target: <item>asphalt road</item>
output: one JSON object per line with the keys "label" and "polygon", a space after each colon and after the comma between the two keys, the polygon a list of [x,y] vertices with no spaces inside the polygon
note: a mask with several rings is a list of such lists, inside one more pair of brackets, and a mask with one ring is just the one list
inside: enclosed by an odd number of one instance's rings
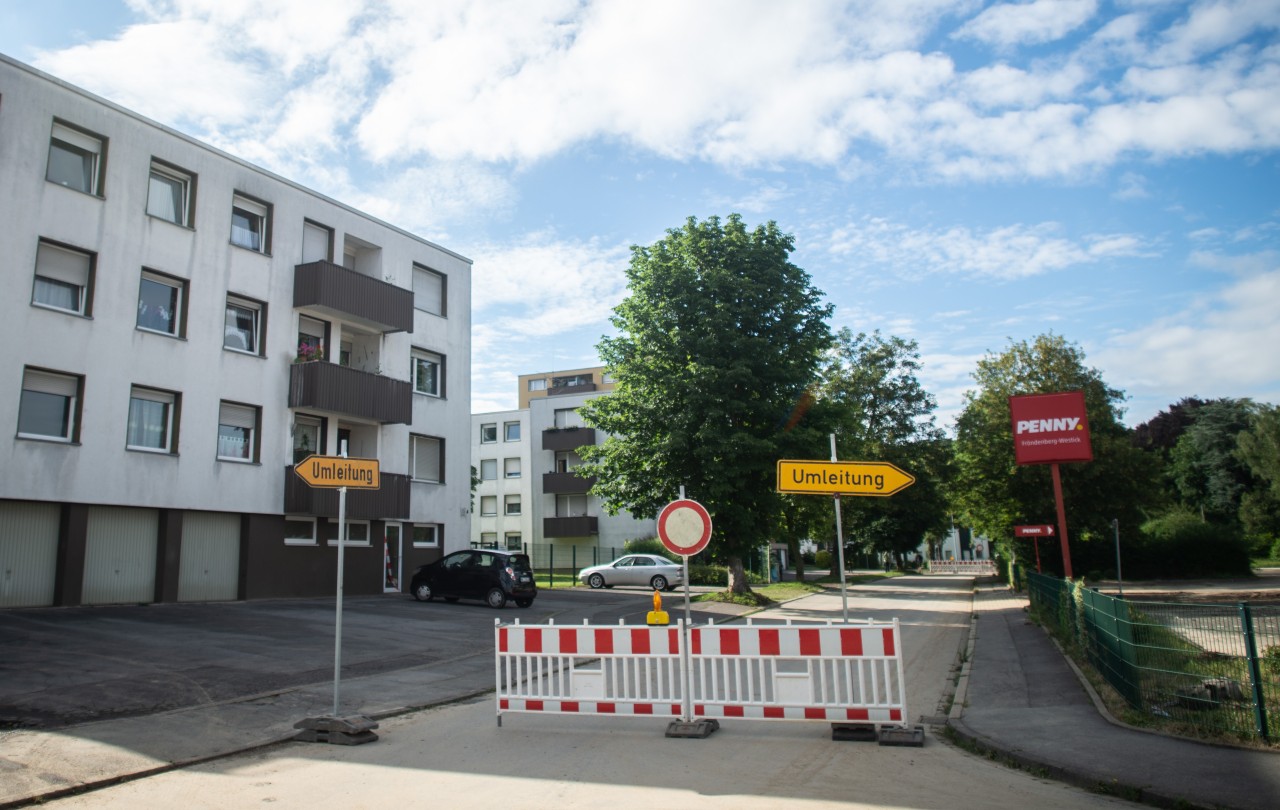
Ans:
{"label": "asphalt road", "polygon": [[[96,720],[139,715],[230,700],[333,679],[335,609],[333,599],[284,599],[229,603],[136,605],[99,607],[0,610],[0,728],[55,728]],[[604,591],[543,590],[531,608],[494,610],[475,601],[419,603],[404,594],[344,598],[343,618],[343,679],[492,654],[494,617],[507,621],[538,622],[644,623],[645,613],[653,608],[651,590],[618,588]],[[671,612],[682,608],[681,594],[670,593],[664,606]],[[492,675],[492,661],[477,668]]]}

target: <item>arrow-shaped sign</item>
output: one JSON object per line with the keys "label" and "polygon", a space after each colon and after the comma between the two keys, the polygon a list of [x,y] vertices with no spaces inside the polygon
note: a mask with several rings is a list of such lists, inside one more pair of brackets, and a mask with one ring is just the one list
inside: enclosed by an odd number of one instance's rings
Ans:
{"label": "arrow-shaped sign", "polygon": [[329,456],[310,455],[294,466],[294,472],[311,487],[330,488],[380,489],[380,467],[378,459],[348,458]]}
{"label": "arrow-shaped sign", "polygon": [[871,496],[890,496],[912,485],[916,479],[889,462],[838,462],[803,460],[778,460],[777,465],[777,492],[798,494],[829,494]]}
{"label": "arrow-shaped sign", "polygon": [[1054,526],[1050,525],[1022,525],[1014,527],[1014,532],[1016,537],[1039,537],[1043,536],[1050,537],[1054,536],[1055,532]]}

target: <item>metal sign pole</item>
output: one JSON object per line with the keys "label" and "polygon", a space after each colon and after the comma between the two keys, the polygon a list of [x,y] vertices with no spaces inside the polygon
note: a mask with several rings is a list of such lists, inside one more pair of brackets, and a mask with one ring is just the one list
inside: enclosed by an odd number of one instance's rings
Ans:
{"label": "metal sign pole", "polygon": [[[339,525],[336,582],[335,633],[334,666],[334,686],[333,715],[336,719],[339,715],[342,636],[342,620],[344,577],[344,554],[347,530],[345,518],[347,487],[340,487],[339,492],[339,512],[338,517]],[[345,440],[341,447],[340,457],[347,458],[347,446]]]}
{"label": "metal sign pole", "polygon": [[[839,493],[833,495],[836,524],[837,538],[838,564],[839,568],[841,589],[843,622],[847,624],[849,620],[848,615],[848,602],[843,548],[842,517]],[[835,434],[830,434],[831,459],[832,463],[837,461],[836,441]]]}

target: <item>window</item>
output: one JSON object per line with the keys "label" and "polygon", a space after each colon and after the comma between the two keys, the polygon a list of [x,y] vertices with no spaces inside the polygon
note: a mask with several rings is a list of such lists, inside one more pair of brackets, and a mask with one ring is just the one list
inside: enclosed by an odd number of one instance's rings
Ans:
{"label": "window", "polygon": [[413,270],[414,305],[416,309],[442,316],[446,316],[446,309],[445,305],[447,288],[446,277],[439,273],[415,264]]}
{"label": "window", "polygon": [[440,355],[420,350],[413,350],[412,357],[414,390],[419,393],[437,397],[442,396],[441,373],[443,359]]}
{"label": "window", "polygon": [[592,384],[593,379],[591,374],[578,374],[576,375],[569,375],[552,378],[551,388],[577,387]]}
{"label": "window", "polygon": [[442,439],[434,437],[411,435],[411,464],[410,477],[414,480],[435,483],[443,483],[444,453],[444,443]]}
{"label": "window", "polygon": [[174,415],[177,408],[177,394],[134,386],[131,392],[127,430],[127,449],[172,453],[176,451],[176,438],[174,434]]}
{"label": "window", "polygon": [[521,514],[521,497],[518,493],[513,495],[506,495],[504,498],[504,514],[511,516]]}
{"label": "window", "polygon": [[493,516],[497,514],[497,496],[481,496],[480,501],[480,514],[483,516]]}
{"label": "window", "polygon": [[257,407],[221,402],[219,412],[217,458],[221,460],[248,462],[256,462],[258,458],[258,447],[257,442],[260,411]]}
{"label": "window", "polygon": [[195,176],[177,168],[153,159],[150,172],[147,205],[147,214],[186,227],[191,227],[194,204]]}
{"label": "window", "polygon": [[547,382],[545,378],[539,378],[537,379],[530,379],[528,382],[528,391],[542,391],[547,389]]}
{"label": "window", "polygon": [[231,243],[261,253],[269,253],[269,236],[270,206],[265,203],[237,194],[233,198],[231,232]]}
{"label": "window", "polygon": [[138,302],[137,328],[181,337],[185,336],[184,317],[186,281],[144,269],[141,278]]}
{"label": "window", "polygon": [[582,425],[582,421],[578,414],[576,409],[555,409],[553,417],[554,419],[554,428],[560,428],[577,427]]}
{"label": "window", "polygon": [[490,423],[488,424],[482,424],[480,428],[480,439],[481,443],[493,443],[497,441],[497,427],[496,423]]}
{"label": "window", "polygon": [[587,495],[556,495],[556,517],[574,517],[587,515]]}
{"label": "window", "polygon": [[412,540],[413,546],[419,548],[439,546],[443,527],[438,524],[422,524],[413,526],[413,535]]}
{"label": "window", "polygon": [[49,307],[87,316],[91,314],[90,297],[95,262],[93,254],[76,250],[49,242],[41,239],[38,244],[32,301],[37,306]]}
{"label": "window", "polygon": [[78,441],[79,400],[82,382],[81,377],[25,368],[19,406],[18,425],[18,437],[48,439],[67,442]]}
{"label": "window", "polygon": [[302,263],[308,263],[316,261],[332,261],[333,232],[330,228],[308,220],[304,220],[303,237],[303,248]]}
{"label": "window", "polygon": [[314,518],[285,518],[284,541],[286,545],[316,545],[316,522]]}
{"label": "window", "polygon": [[496,532],[481,532],[480,547],[490,549],[497,548],[497,536]]}
{"label": "window", "polygon": [[261,355],[261,340],[264,304],[246,299],[228,296],[226,303],[224,323],[224,348],[235,351],[256,355]]}
{"label": "window", "polygon": [[521,551],[523,546],[521,532],[506,532],[505,536],[506,550]]}
{"label": "window", "polygon": [[326,322],[304,316],[299,316],[298,339],[298,352],[295,362],[305,362],[315,360],[324,360],[326,356],[326,349],[328,326]]}
{"label": "window", "polygon": [[508,422],[504,423],[504,441],[509,442],[516,442],[520,441],[521,429],[520,422],[516,421],[514,422]]}
{"label": "window", "polygon": [[96,196],[101,196],[101,182],[103,174],[105,147],[105,139],[91,133],[54,121],[52,129],[46,179],[50,182]]}
{"label": "window", "polygon": [[[347,520],[346,525],[346,546],[358,545],[363,546],[370,546],[370,523],[366,520]],[[327,545],[334,546],[338,544],[339,523],[335,520],[326,527]]]}
{"label": "window", "polygon": [[320,418],[300,416],[295,419],[293,431],[293,461],[295,465],[311,455],[324,453],[324,421]]}
{"label": "window", "polygon": [[481,461],[480,472],[482,480],[497,480],[497,463],[496,459],[485,459]]}
{"label": "window", "polygon": [[508,458],[504,460],[504,478],[519,478],[521,475],[521,462],[520,458]]}

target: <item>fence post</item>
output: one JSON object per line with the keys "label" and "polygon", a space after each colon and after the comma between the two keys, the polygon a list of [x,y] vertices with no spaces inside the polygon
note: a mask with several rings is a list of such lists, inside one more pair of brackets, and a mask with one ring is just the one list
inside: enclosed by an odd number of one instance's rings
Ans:
{"label": "fence post", "polygon": [[1265,701],[1262,683],[1255,636],[1250,606],[1247,602],[1240,602],[1238,606],[1245,640],[1247,660],[1252,685],[1256,730],[1263,741],[1269,741],[1269,735]]}
{"label": "fence post", "polygon": [[555,546],[554,543],[549,544],[549,588],[554,588],[555,565],[554,562],[554,550]]}
{"label": "fence post", "polygon": [[[576,544],[571,547],[571,577],[576,576],[576,572],[578,571],[578,567],[576,563],[576,554],[577,546]],[[575,581],[571,579],[571,585]]]}

